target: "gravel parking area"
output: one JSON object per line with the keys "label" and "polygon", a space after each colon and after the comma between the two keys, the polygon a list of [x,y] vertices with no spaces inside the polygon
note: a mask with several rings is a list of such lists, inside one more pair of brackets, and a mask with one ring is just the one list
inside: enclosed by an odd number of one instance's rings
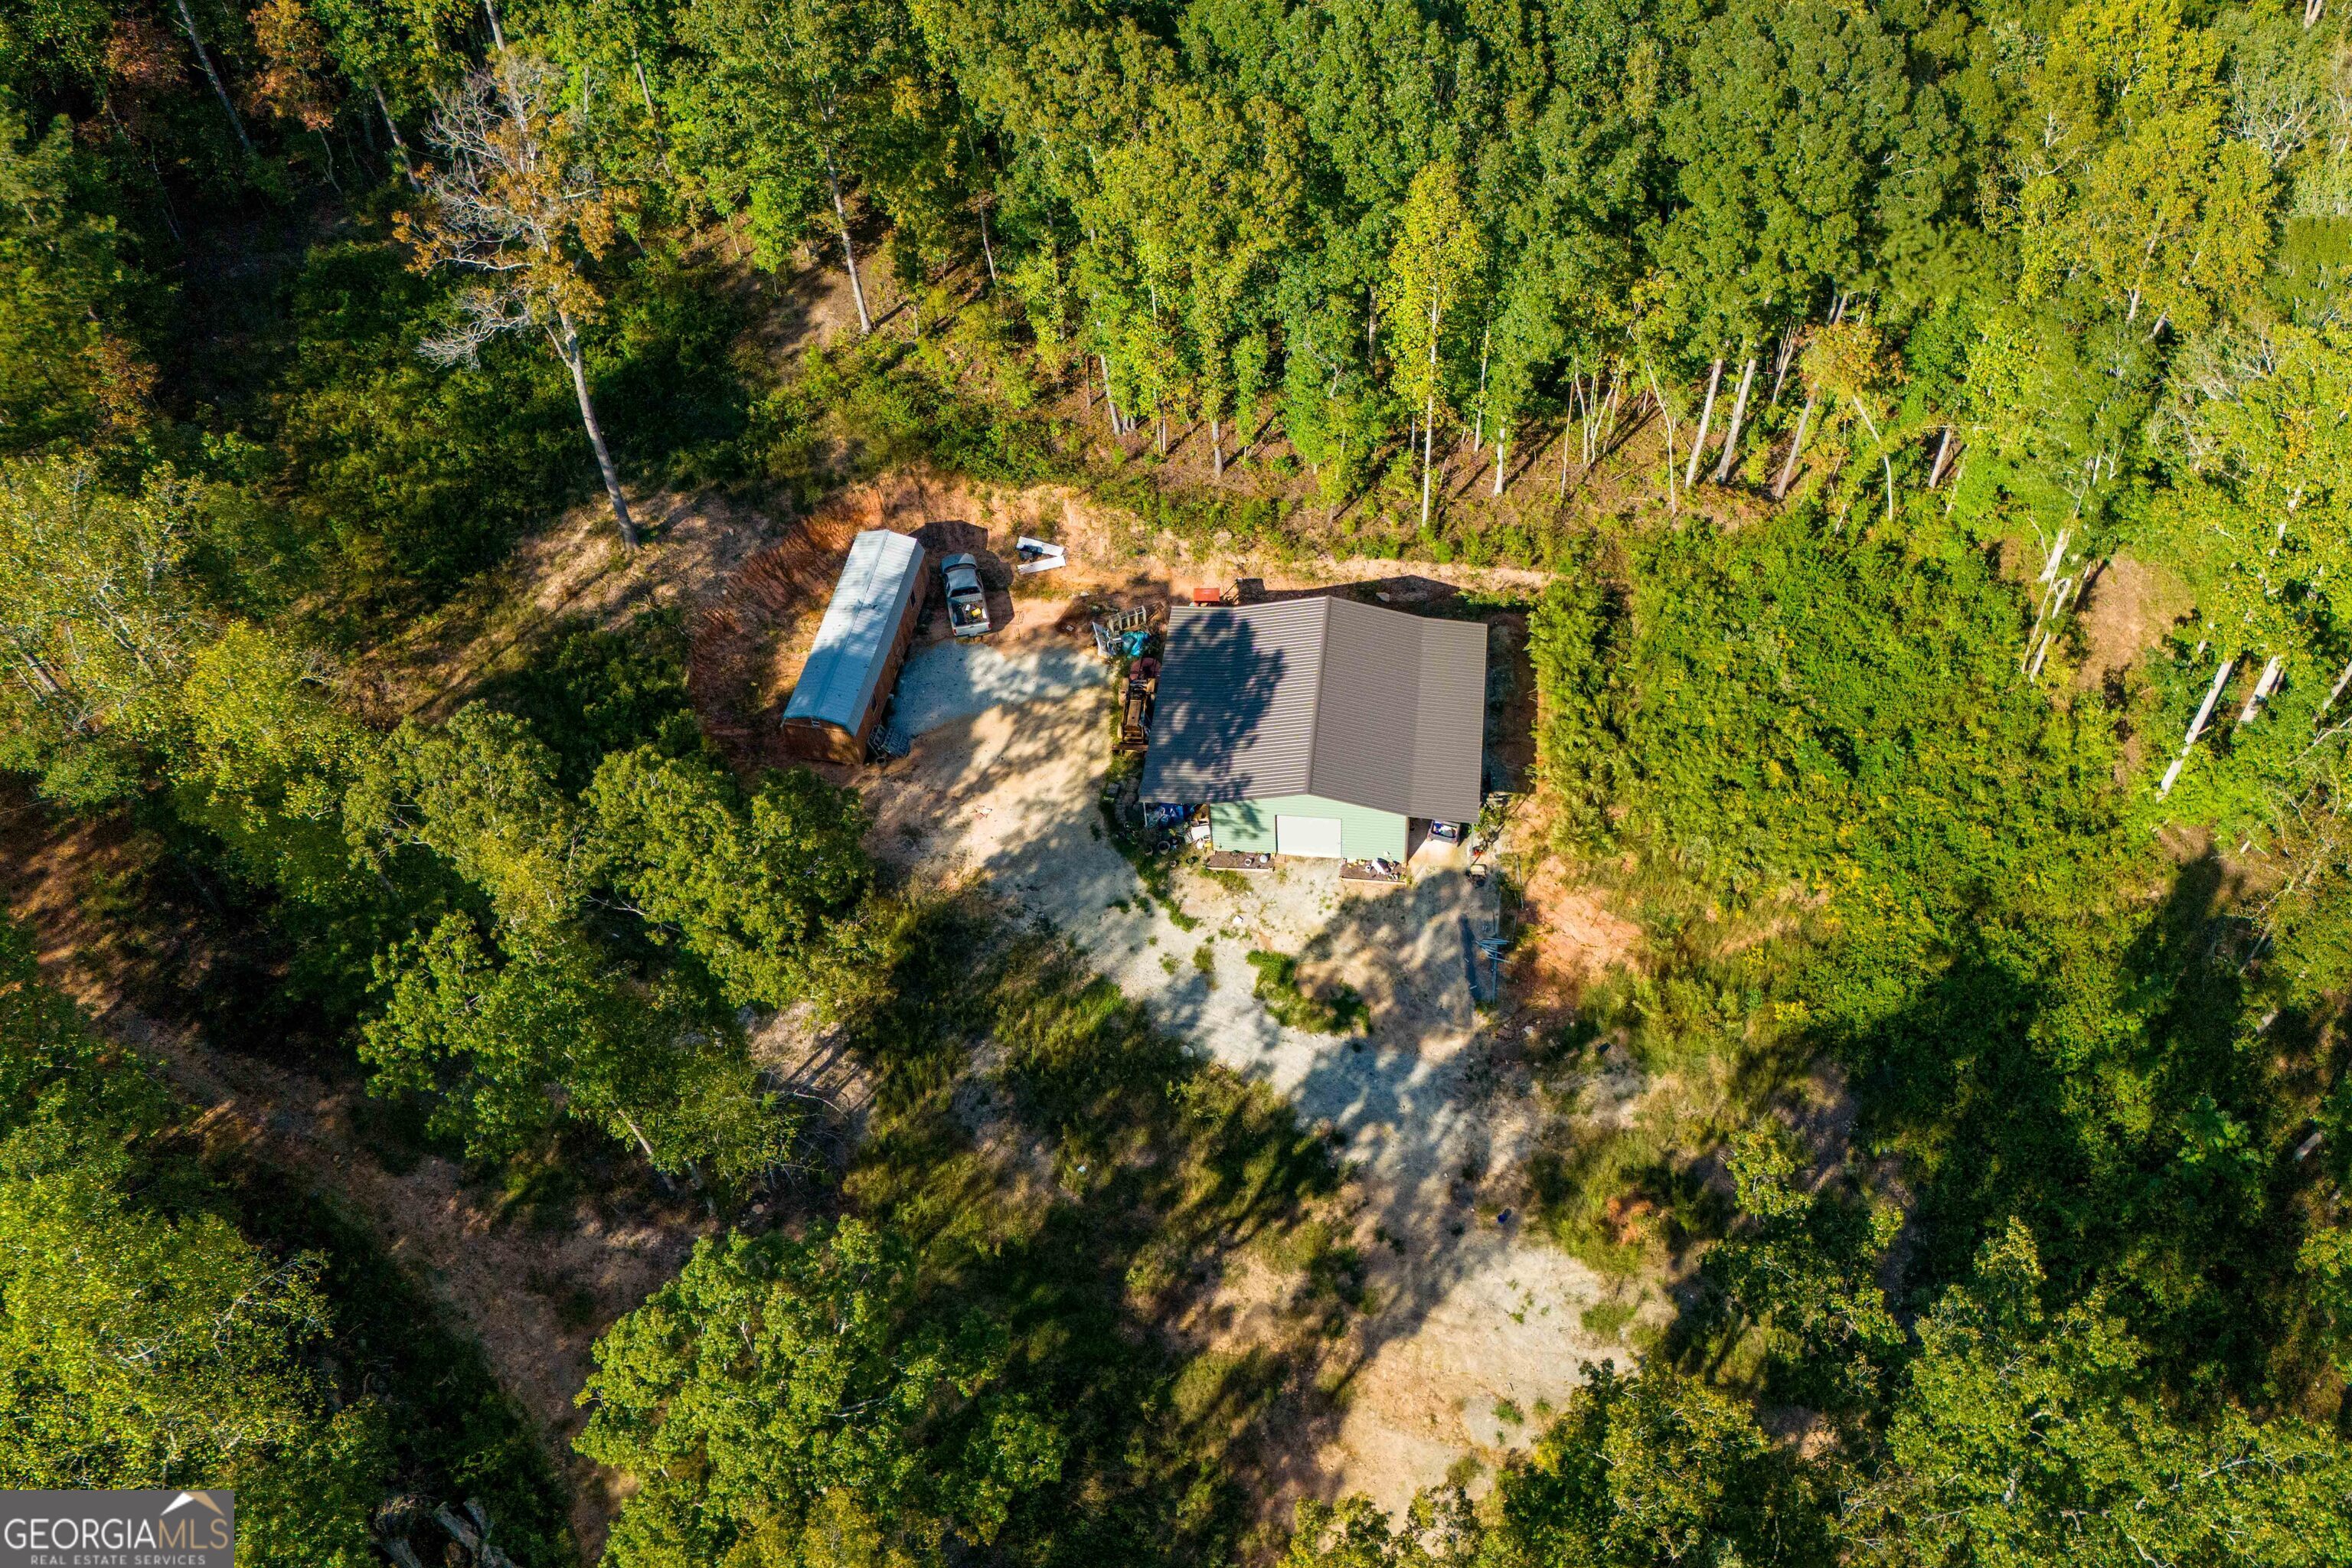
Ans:
{"label": "gravel parking area", "polygon": [[[1509,1205],[1538,1122],[1532,1093],[1496,1066],[1495,1040],[1474,1006],[1475,936],[1492,911],[1461,869],[1459,851],[1428,850],[1409,887],[1342,884],[1337,862],[1286,859],[1227,881],[1181,872],[1174,886],[1184,921],[1150,898],[1106,837],[1099,809],[1114,689],[1097,674],[1075,695],[942,721],[868,789],[877,852],[929,884],[976,877],[1026,914],[1049,921],[1170,1032],[1289,1098],[1308,1123],[1328,1125],[1355,1174],[1356,1235],[1376,1311],[1333,1356],[1350,1364],[1347,1412],[1317,1459],[1336,1483],[1400,1510],[1419,1488],[1439,1484],[1464,1452],[1510,1448],[1526,1436],[1496,1409],[1563,1400],[1588,1362],[1627,1353],[1612,1334],[1586,1328],[1581,1310],[1612,1298],[1612,1287],[1570,1256],[1524,1237]],[[1279,1026],[1254,994],[1253,949],[1298,955],[1307,985],[1351,984],[1371,1009],[1369,1034],[1328,1037]],[[994,668],[984,648],[934,649],[982,671]],[[1223,1345],[1237,1353],[1251,1342],[1239,1328]],[[1218,1296],[1210,1315],[1239,1306]]]}
{"label": "gravel parking area", "polygon": [[1108,683],[1111,669],[1089,651],[1066,643],[1026,646],[1008,654],[977,639],[942,641],[914,650],[904,663],[896,693],[896,714],[899,725],[908,735],[921,734],[993,709],[1068,697],[1087,687]]}

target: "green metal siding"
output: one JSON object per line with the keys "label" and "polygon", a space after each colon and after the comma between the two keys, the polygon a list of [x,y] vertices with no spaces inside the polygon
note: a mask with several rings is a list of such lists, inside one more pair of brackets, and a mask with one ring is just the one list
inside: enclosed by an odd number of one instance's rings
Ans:
{"label": "green metal siding", "polygon": [[1213,847],[1222,850],[1271,854],[1276,848],[1276,817],[1302,816],[1335,818],[1341,822],[1345,853],[1349,859],[1403,858],[1408,838],[1407,817],[1315,795],[1302,795],[1246,801],[1214,803],[1210,807]]}

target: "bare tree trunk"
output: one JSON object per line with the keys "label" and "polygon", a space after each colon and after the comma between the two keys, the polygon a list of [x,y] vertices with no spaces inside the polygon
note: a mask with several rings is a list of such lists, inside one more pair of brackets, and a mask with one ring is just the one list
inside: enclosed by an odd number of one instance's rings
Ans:
{"label": "bare tree trunk", "polygon": [[2266,663],[2242,709],[2236,723],[2241,727],[2253,720],[2259,707],[2273,688],[2283,669],[2284,655],[2273,655]]}
{"label": "bare tree trunk", "polygon": [[1730,422],[1717,463],[1713,474],[1714,481],[1719,484],[1725,481],[1730,472],[1744,419],[1745,411],[1757,363],[1757,357],[1751,354],[1744,366]]}
{"label": "bare tree trunk", "polygon": [[155,182],[158,205],[167,228],[175,243],[184,247],[185,239],[174,216],[160,167],[151,151],[146,157]]}
{"label": "bare tree trunk", "polygon": [[1704,452],[1714,403],[1716,399],[1724,361],[1719,355],[1713,363],[1701,418],[1690,448],[1687,469],[1684,480],[1684,487],[1686,491],[1696,487],[1698,466]]}
{"label": "bare tree trunk", "polygon": [[1790,448],[1773,489],[1772,499],[1777,502],[1783,500],[1794,478],[1797,465],[1815,404],[1815,396],[1809,392]]}
{"label": "bare tree trunk", "polygon": [[2304,26],[2306,31],[2314,26],[2321,18],[2324,7],[2324,0],[2307,0],[2304,16]]}
{"label": "bare tree trunk", "polygon": [[1783,332],[1778,353],[1774,383],[1768,406],[1777,407],[1778,400],[1781,393],[1786,375],[1792,361],[1797,329],[1791,328]]}
{"label": "bare tree trunk", "polygon": [[336,175],[331,144],[325,131],[313,132],[321,145],[322,158],[322,169],[328,184],[341,200],[348,206],[348,197],[343,191]]}
{"label": "bare tree trunk", "polygon": [[1430,524],[1432,507],[1432,470],[1433,457],[1434,392],[1437,363],[1437,335],[1440,318],[1440,308],[1436,290],[1433,289],[1430,316],[1430,341],[1428,362],[1431,379],[1424,417],[1421,529],[1425,533]]}
{"label": "bare tree trunk", "polygon": [[495,48],[502,53],[506,47],[499,16],[492,0],[483,0],[483,5],[491,33]]}
{"label": "bare tree trunk", "polygon": [[1506,456],[1507,446],[1507,426],[1498,426],[1493,495],[1499,498],[1504,494],[1506,479]]}
{"label": "bare tree trunk", "polygon": [[1886,520],[1890,525],[1894,521],[1895,502],[1890,453],[1868,412],[1858,397],[1850,397],[1851,401],[1874,440],[1881,447],[1882,461],[1885,471]]}
{"label": "bare tree trunk", "polygon": [[1931,491],[1939,484],[1950,452],[1952,442],[1952,426],[1948,423],[1943,428],[1935,458],[1932,463],[1927,487]]}
{"label": "bare tree trunk", "polygon": [[175,0],[177,12],[203,69],[233,128],[241,148],[248,157],[254,154],[255,150],[241,119],[204,42],[187,0]]}
{"label": "bare tree trunk", "polygon": [[2168,769],[2159,784],[2158,795],[2159,799],[2164,798],[2177,781],[2189,753],[2204,727],[2235,663],[2234,658],[2225,658],[2218,668],[2201,706],[2189,727],[2179,753]]}
{"label": "bare tree trunk", "polygon": [[847,224],[845,211],[832,158],[828,153],[824,160],[825,174],[863,336],[871,333],[872,321],[863,291],[853,242]]}
{"label": "bare tree trunk", "polygon": [[667,1183],[667,1174],[660,1170],[652,1147],[635,1121],[625,1111],[615,1111],[639,1146],[656,1174]]}
{"label": "bare tree trunk", "polygon": [[1481,359],[1473,447],[1474,454],[1482,448],[1486,388],[1487,380],[1489,351],[1491,340],[1491,325],[1482,334]]}
{"label": "bare tree trunk", "polygon": [[633,45],[631,51],[631,60],[635,78],[640,89],[641,100],[648,118],[648,124],[654,131],[657,159],[666,172],[672,168],[665,138],[660,133],[660,117],[650,91],[649,81],[638,52]]}
{"label": "bare tree trunk", "polygon": [[596,415],[584,374],[584,354],[573,322],[567,314],[559,316],[562,333],[557,346],[572,379],[581,412],[625,547],[633,550],[639,545],[639,536],[620,484],[618,474]]}
{"label": "bare tree trunk", "polygon": [[1675,487],[1674,438],[1675,435],[1675,421],[1658,384],[1654,370],[1645,365],[1645,373],[1649,379],[1654,398],[1659,409],[1664,435],[1666,465],[1665,473],[1668,488],[1669,512],[1671,516],[1678,512],[1678,500]]}
{"label": "bare tree trunk", "polygon": [[418,189],[418,184],[404,140],[380,85],[372,81],[370,85],[387,129],[403,174],[411,189]]}
{"label": "bare tree trunk", "polygon": [[1213,447],[1213,477],[1222,478],[1223,464],[1221,437],[1221,421],[1213,417],[1210,421]]}
{"label": "bare tree trunk", "polygon": [[2348,662],[2346,668],[2315,714],[2314,722],[2315,729],[2341,696],[2348,684],[2352,684],[2352,662]]}
{"label": "bare tree trunk", "polygon": [[992,286],[997,286],[999,282],[996,266],[993,259],[992,247],[988,228],[986,205],[982,205],[977,208],[980,234],[982,242],[984,258]]}

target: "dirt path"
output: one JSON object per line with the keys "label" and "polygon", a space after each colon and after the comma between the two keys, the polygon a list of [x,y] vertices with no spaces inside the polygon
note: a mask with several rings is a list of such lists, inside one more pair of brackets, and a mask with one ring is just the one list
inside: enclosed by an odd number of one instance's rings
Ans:
{"label": "dirt path", "polygon": [[91,888],[121,874],[126,848],[120,830],[102,825],[54,826],[46,812],[14,793],[0,798],[0,890],[11,913],[35,932],[45,973],[79,1003],[103,1035],[159,1062],[174,1088],[200,1110],[195,1127],[212,1148],[239,1151],[337,1200],[482,1346],[499,1381],[541,1426],[557,1467],[574,1481],[573,1530],[588,1562],[600,1553],[612,1506],[607,1476],[572,1455],[569,1442],[583,1419],[572,1402],[591,1369],[590,1348],[603,1330],[676,1272],[706,1225],[692,1212],[614,1217],[583,1199],[559,1227],[536,1226],[497,1214],[448,1162],[429,1156],[398,1174],[381,1164],[354,1127],[352,1089],[215,1047],[194,1028],[157,1020],[125,1000],[115,940],[88,915]]}
{"label": "dirt path", "polygon": [[[1341,1133],[1360,1170],[1359,1226],[1379,1308],[1334,1354],[1333,1377],[1349,1393],[1345,1423],[1320,1461],[1328,1483],[1399,1504],[1465,1453],[1510,1441],[1517,1430],[1493,1415],[1497,1399],[1528,1408],[1574,1383],[1579,1360],[1614,1346],[1583,1331],[1577,1306],[1599,1299],[1601,1284],[1564,1256],[1524,1244],[1496,1213],[1533,1127],[1524,1084],[1470,1008],[1459,934],[1465,891],[1456,875],[1369,900],[1318,886],[1312,876],[1247,897],[1200,881],[1182,899],[1211,925],[1190,934],[1137,904],[1135,875],[1096,833],[1110,692],[1106,688],[950,721],[888,776],[856,775],[881,816],[876,839],[886,856],[933,876],[966,871],[1060,923],[1156,1015],[1223,1060],[1265,1078]],[[686,610],[693,645],[689,687],[707,730],[745,764],[769,760],[775,709],[789,691],[851,533],[878,525],[955,541],[953,548],[1008,548],[1016,532],[1045,533],[1070,545],[1072,566],[991,598],[998,648],[1044,639],[1075,595],[1151,598],[1254,574],[1276,593],[1367,579],[1363,567],[1334,562],[1282,568],[1150,538],[1065,486],[998,490],[914,471],[849,488],[805,520],[782,520],[699,494],[641,498],[651,542],[625,555],[595,508],[562,519],[442,613],[369,654],[349,689],[375,719],[440,715],[563,618],[613,623],[650,603]],[[126,957],[90,910],[89,889],[121,880],[121,839],[106,828],[59,828],[18,796],[0,797],[0,895],[39,933],[45,965],[111,1037],[154,1055],[204,1114],[206,1135],[238,1144],[345,1203],[483,1344],[501,1383],[543,1426],[558,1463],[580,1483],[574,1525],[590,1561],[600,1552],[611,1504],[603,1478],[571,1460],[568,1444],[595,1335],[675,1271],[701,1226],[691,1215],[612,1220],[585,1205],[561,1231],[539,1230],[499,1214],[437,1159],[393,1173],[356,1133],[351,1089],[238,1053],[131,1005]],[[1360,1045],[1276,1028],[1253,999],[1241,953],[1255,943],[1297,952],[1320,941],[1307,971],[1357,984],[1373,1003],[1374,1034]],[[1542,579],[1520,571],[1421,568],[1377,582],[1388,601],[1407,606],[1465,585],[1528,591]],[[1219,1332],[1247,1339],[1246,1281],[1234,1280]],[[852,1063],[807,1064],[851,1100],[863,1091]],[[1191,955],[1214,931],[1207,973]],[[762,1059],[785,1047],[765,1031]]]}
{"label": "dirt path", "polygon": [[[1582,1312],[1611,1299],[1609,1285],[1563,1252],[1524,1239],[1512,1210],[1517,1173],[1538,1129],[1530,1088],[1504,1041],[1475,1015],[1468,969],[1471,932],[1485,913],[1462,871],[1433,863],[1409,886],[1360,894],[1339,883],[1336,865],[1296,861],[1238,891],[1196,876],[1179,881],[1179,904],[1200,924],[1189,931],[1146,899],[1135,872],[1107,841],[1097,804],[1106,773],[1111,693],[1098,689],[978,714],[918,738],[912,756],[868,784],[877,851],[925,880],[972,878],[1074,938],[1128,994],[1205,1053],[1285,1092],[1308,1120],[1335,1129],[1354,1171],[1356,1227],[1375,1308],[1333,1352],[1325,1384],[1344,1391],[1345,1415],[1318,1462],[1330,1491],[1362,1490],[1393,1510],[1471,1453],[1491,1458],[1531,1434],[1538,1402],[1557,1402],[1580,1380],[1580,1363],[1626,1353],[1617,1337],[1587,1329]],[[1252,947],[1301,955],[1307,983],[1352,984],[1370,1005],[1371,1032],[1355,1040],[1277,1026],[1253,994]],[[1248,1281],[1234,1279],[1229,1312],[1228,1340],[1252,1337]]]}

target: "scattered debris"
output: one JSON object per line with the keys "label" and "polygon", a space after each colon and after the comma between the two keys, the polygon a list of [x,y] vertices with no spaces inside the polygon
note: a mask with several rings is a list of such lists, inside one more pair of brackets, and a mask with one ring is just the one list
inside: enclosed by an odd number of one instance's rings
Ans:
{"label": "scattered debris", "polygon": [[1064,567],[1067,563],[1066,552],[1062,545],[1024,535],[1017,539],[1016,551],[1021,562],[1014,569],[1017,574],[1034,574]]}

